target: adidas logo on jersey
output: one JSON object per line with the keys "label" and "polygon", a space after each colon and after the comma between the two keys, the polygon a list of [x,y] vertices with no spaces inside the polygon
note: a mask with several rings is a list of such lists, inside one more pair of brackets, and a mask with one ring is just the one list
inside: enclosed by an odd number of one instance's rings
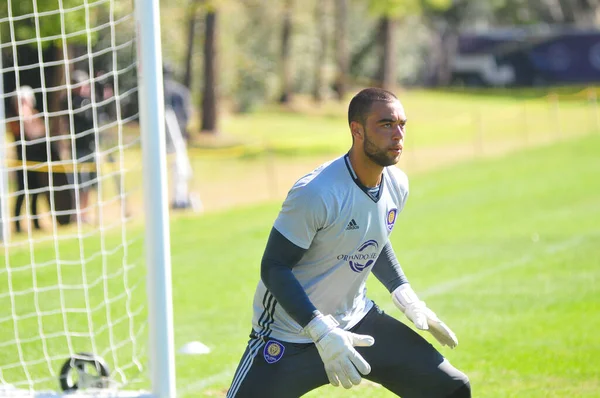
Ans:
{"label": "adidas logo on jersey", "polygon": [[360,228],[354,219],[350,219],[352,220],[348,223],[346,230],[355,230]]}

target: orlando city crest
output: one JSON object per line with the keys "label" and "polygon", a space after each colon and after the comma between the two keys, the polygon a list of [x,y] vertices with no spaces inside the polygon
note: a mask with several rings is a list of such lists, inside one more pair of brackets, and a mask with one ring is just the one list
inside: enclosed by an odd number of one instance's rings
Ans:
{"label": "orlando city crest", "polygon": [[266,362],[270,364],[274,363],[280,360],[284,353],[285,347],[280,343],[276,341],[271,340],[266,343],[263,351],[263,355]]}
{"label": "orlando city crest", "polygon": [[386,221],[387,230],[391,232],[394,226],[396,220],[397,214],[397,210],[398,209],[394,208],[390,210],[389,210],[387,214]]}

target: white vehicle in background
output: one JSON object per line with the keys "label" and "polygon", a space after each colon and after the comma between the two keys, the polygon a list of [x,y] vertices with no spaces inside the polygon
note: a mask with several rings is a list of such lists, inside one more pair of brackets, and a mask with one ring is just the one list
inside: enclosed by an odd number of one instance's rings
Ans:
{"label": "white vehicle in background", "polygon": [[451,63],[453,84],[469,86],[489,86],[494,87],[587,84],[600,82],[600,30],[569,27],[540,27],[520,28],[497,29],[478,32],[464,32],[459,36],[456,54]]}

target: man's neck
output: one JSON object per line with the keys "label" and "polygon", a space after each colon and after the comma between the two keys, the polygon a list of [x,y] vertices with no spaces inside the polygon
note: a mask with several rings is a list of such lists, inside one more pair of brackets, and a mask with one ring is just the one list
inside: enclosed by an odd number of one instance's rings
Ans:
{"label": "man's neck", "polygon": [[363,154],[358,152],[356,149],[352,148],[349,152],[349,159],[353,169],[357,176],[361,184],[367,187],[376,187],[380,183],[383,171],[383,167],[376,164]]}

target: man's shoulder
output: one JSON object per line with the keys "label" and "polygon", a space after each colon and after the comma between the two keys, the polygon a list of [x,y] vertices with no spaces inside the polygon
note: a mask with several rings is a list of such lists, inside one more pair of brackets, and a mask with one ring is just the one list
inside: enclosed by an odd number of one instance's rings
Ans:
{"label": "man's shoulder", "polygon": [[399,168],[395,166],[390,166],[386,168],[386,169],[391,183],[395,190],[401,193],[402,196],[405,196],[409,189],[409,182],[406,173]]}
{"label": "man's shoulder", "polygon": [[399,184],[404,185],[408,185],[408,177],[404,171],[398,167],[396,166],[390,166],[386,168],[390,176],[393,180]]}
{"label": "man's shoulder", "polygon": [[342,158],[340,157],[324,163],[320,165],[296,181],[292,188],[293,189],[302,189],[312,191],[319,191],[331,187],[333,182],[338,180],[339,173],[343,164]]}
{"label": "man's shoulder", "polygon": [[341,165],[339,159],[335,159],[322,164],[307,174],[298,179],[293,185],[289,191],[286,199],[287,203],[291,201],[295,202],[299,201],[309,203],[315,205],[318,203],[326,203],[333,199],[336,191],[336,187],[340,181],[340,165],[343,166],[343,160]]}

